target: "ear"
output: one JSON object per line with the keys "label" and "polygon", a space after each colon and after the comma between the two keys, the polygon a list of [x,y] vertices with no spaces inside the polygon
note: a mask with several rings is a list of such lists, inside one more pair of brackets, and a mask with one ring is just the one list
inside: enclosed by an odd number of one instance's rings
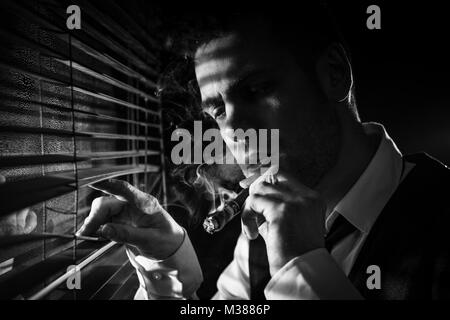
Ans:
{"label": "ear", "polygon": [[341,44],[333,43],[324,51],[317,61],[316,70],[318,78],[324,92],[330,101],[335,102],[341,102],[348,100],[353,83],[352,69],[346,53]]}

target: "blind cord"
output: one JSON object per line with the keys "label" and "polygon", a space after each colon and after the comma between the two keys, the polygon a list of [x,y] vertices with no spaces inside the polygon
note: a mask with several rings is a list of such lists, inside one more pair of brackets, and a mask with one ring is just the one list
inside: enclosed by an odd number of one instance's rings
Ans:
{"label": "blind cord", "polygon": [[[69,42],[69,48],[70,70],[70,76],[71,98],[71,105],[72,121],[73,143],[73,153],[75,176],[75,183],[76,187],[75,192],[74,217],[73,226],[74,224],[74,234],[78,228],[77,224],[78,208],[79,193],[78,176],[77,148],[76,130],[75,117],[74,92],[73,73],[73,64],[72,41],[72,36],[71,31],[68,32]],[[77,240],[75,237],[73,240],[73,250],[72,254],[73,258],[73,265],[76,265],[76,256]],[[74,300],[76,300],[76,290],[72,290],[74,295]]]}

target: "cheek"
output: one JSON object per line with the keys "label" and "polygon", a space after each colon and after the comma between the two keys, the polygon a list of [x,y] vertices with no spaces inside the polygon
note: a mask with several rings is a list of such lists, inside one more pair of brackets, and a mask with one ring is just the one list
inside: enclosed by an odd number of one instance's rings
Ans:
{"label": "cheek", "polygon": [[281,124],[280,119],[282,118],[283,106],[282,101],[279,95],[272,95],[261,99],[256,103],[255,103],[251,113],[252,124],[255,129],[279,129]]}
{"label": "cheek", "polygon": [[299,86],[291,86],[286,89],[280,97],[279,108],[279,113],[280,117],[279,121],[283,126],[285,128],[290,131],[301,131],[305,128],[313,124],[318,115],[322,112],[320,100],[316,90],[307,85]]}
{"label": "cheek", "polygon": [[274,96],[267,97],[264,102],[265,104],[271,112],[275,113],[279,111],[281,107],[281,100],[279,96],[277,95],[272,95]]}
{"label": "cheek", "polygon": [[227,147],[227,152],[231,152],[231,153],[238,164],[243,164],[245,161],[245,152],[241,152],[246,149],[245,148],[242,143],[241,143],[234,141],[234,130],[230,129],[221,129],[221,135]]}
{"label": "cheek", "polygon": [[283,84],[280,88],[281,109],[286,113],[291,114],[292,118],[298,117],[299,118],[307,118],[316,111],[317,107],[323,103],[323,95],[316,81],[301,71],[296,72],[292,72],[287,75]]}

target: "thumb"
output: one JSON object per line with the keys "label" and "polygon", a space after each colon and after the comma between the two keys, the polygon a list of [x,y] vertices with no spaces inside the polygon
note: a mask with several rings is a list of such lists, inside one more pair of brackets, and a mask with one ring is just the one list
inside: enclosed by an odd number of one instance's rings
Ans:
{"label": "thumb", "polygon": [[259,233],[258,234],[258,229],[255,221],[246,221],[242,220],[242,228],[243,232],[247,238],[249,240],[253,240],[257,238]]}

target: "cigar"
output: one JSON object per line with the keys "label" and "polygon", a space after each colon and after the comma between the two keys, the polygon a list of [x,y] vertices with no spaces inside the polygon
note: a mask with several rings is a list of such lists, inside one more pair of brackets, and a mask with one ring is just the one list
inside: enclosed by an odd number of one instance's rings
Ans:
{"label": "cigar", "polygon": [[223,210],[217,211],[208,216],[203,222],[203,226],[206,232],[212,234],[219,231],[223,229],[227,223],[228,223],[241,212],[243,206],[246,200],[249,195],[249,188],[242,190],[237,196],[236,198],[227,202],[224,207]]}

